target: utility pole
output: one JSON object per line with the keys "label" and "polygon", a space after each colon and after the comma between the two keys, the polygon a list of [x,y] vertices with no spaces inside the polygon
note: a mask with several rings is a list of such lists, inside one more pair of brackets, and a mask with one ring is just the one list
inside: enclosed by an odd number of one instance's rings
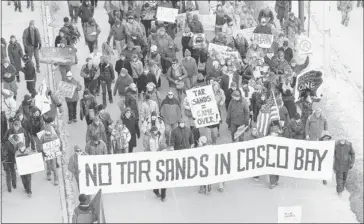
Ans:
{"label": "utility pole", "polygon": [[308,24],[307,31],[307,35],[309,38],[310,33],[310,29],[311,15],[311,0],[309,0],[308,3],[308,22],[307,26]]}
{"label": "utility pole", "polygon": [[305,1],[298,1],[299,11],[299,18],[301,21],[303,28],[304,31],[305,16],[304,15],[304,5]]}
{"label": "utility pole", "polygon": [[330,21],[328,17],[329,16],[330,8],[330,1],[326,1],[322,4],[323,8],[323,27],[324,35],[323,39],[324,51],[323,58],[324,66],[324,75],[326,75],[330,74],[331,69],[330,68],[330,27],[329,23]]}

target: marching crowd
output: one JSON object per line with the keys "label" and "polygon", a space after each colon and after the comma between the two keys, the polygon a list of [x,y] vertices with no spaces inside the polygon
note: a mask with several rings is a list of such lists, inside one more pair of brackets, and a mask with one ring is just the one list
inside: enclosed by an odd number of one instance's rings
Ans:
{"label": "marching crowd", "polygon": [[[215,8],[216,19],[215,36],[211,41],[206,39],[204,27],[198,16],[190,13],[198,8],[196,1],[106,1],[104,6],[109,17],[109,36],[103,43],[99,43],[99,35],[105,24],[99,24],[93,16],[97,1],[73,1],[68,1],[70,17],[64,17],[64,24],[55,40],[55,47],[76,49],[82,35],[90,51],[85,63],[76,59],[76,63],[83,63],[80,75],[84,80],[83,85],[77,81],[71,71],[71,65],[57,65],[63,81],[76,86],[73,96],[65,99],[68,110],[68,125],[77,122],[77,108],[79,104],[79,118],[87,123],[86,146],[83,150],[77,145],[68,165],[78,184],[78,169],[77,159],[78,155],[94,155],[132,153],[137,144],[137,139],[142,138],[144,151],[181,150],[216,143],[220,136],[220,124],[226,122],[233,141],[247,141],[268,135],[315,141],[331,140],[328,123],[317,103],[322,99],[309,89],[302,92],[298,101],[293,97],[297,77],[310,63],[309,55],[303,64],[298,64],[294,58],[296,53],[293,47],[297,36],[304,33],[302,21],[291,11],[291,1],[276,1],[275,10],[280,26],[276,24],[272,9],[267,8],[255,13],[253,1],[221,1]],[[61,137],[54,121],[58,113],[63,113],[63,100],[54,92],[47,90],[47,95],[51,100],[51,110],[43,114],[35,105],[37,75],[40,71],[39,52],[42,46],[40,35],[32,20],[28,26],[24,31],[21,46],[15,35],[11,35],[9,45],[2,37],[1,72],[3,85],[2,94],[1,131],[2,161],[6,176],[7,189],[10,193],[16,186],[15,158],[34,152],[42,152],[42,145]],[[211,84],[222,119],[219,124],[200,129],[196,128],[185,90]],[[337,191],[340,195],[343,191],[348,171],[353,167],[355,155],[352,145],[342,134],[335,144],[334,169],[336,173]],[[271,48],[261,48],[258,43],[240,34],[233,34],[237,26],[241,29],[255,27],[254,33],[272,34],[277,30]],[[177,8],[182,13],[186,12],[186,18],[183,24],[163,22],[156,19],[156,7]],[[47,161],[47,178],[59,184],[57,158]],[[20,71],[24,74],[28,92],[20,105],[16,104],[18,84],[21,80]],[[228,47],[230,51],[237,51],[239,56],[226,56],[217,51],[207,49],[210,43]],[[118,121],[112,121],[107,105],[112,103],[116,102],[121,112]],[[21,176],[26,193],[31,196],[31,174]],[[86,196],[81,194],[78,214],[88,211]],[[263,113],[270,113],[275,107],[277,111],[276,116],[263,125]],[[278,185],[279,176],[269,175],[270,189]],[[160,88],[165,79],[169,87],[166,97],[162,98]],[[163,201],[166,196],[166,189],[154,189],[154,193]],[[182,29],[181,50],[175,40],[178,29]],[[243,125],[248,128],[236,139],[233,134]],[[199,187],[201,193],[211,192],[211,185]],[[81,19],[83,34],[77,28],[78,18]],[[183,58],[179,60],[175,54],[182,50]],[[100,95],[101,88],[102,103],[97,102],[96,97]],[[19,1],[14,1],[15,7],[21,10]],[[224,183],[220,183],[218,189],[224,191]],[[110,61],[116,57],[115,67]],[[352,4],[349,0],[339,4]],[[38,135],[43,129],[45,134]],[[259,182],[259,177],[253,179]]]}

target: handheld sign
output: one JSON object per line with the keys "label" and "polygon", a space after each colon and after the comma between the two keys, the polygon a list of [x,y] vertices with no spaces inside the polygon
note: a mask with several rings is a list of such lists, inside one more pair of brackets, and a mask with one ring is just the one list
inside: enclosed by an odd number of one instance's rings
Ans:
{"label": "handheld sign", "polygon": [[56,47],[42,47],[40,51],[40,62],[43,63],[48,64],[52,64],[56,63],[62,65],[72,65],[76,64],[76,49],[75,49],[71,47],[60,48]]}
{"label": "handheld sign", "polygon": [[[19,141],[18,142],[23,142],[25,145],[25,138],[24,133],[17,133],[19,134],[15,134],[19,137]],[[14,142],[13,138],[14,134],[10,134],[12,135],[9,135],[9,141],[13,143],[14,145],[16,142]]]}
{"label": "handheld sign", "polygon": [[278,223],[301,223],[302,221],[302,207],[300,206],[292,206],[290,207],[278,207]]}
{"label": "handheld sign", "polygon": [[302,93],[303,92],[308,90],[311,91],[311,95],[316,96],[319,88],[322,85],[323,81],[322,75],[323,75],[321,71],[310,70],[308,71],[304,71],[300,74],[297,77],[297,82],[295,88],[295,101],[298,101]]}
{"label": "handheld sign", "polygon": [[296,37],[296,42],[295,46],[296,52],[300,55],[305,55],[312,54],[312,45],[311,41],[307,36],[303,35],[300,35]]}
{"label": "handheld sign", "polygon": [[43,144],[43,151],[45,154],[45,160],[50,160],[62,155],[62,152],[60,150],[60,139],[56,139],[56,140],[49,142]]}
{"label": "handheld sign", "polygon": [[271,48],[271,46],[273,42],[273,35],[267,34],[257,33],[253,33],[253,41],[257,43],[261,48]]}
{"label": "handheld sign", "polygon": [[178,9],[171,8],[159,7],[158,6],[156,16],[158,21],[168,22],[170,23],[174,23],[176,22],[176,18],[178,14]]}
{"label": "handheld sign", "polygon": [[243,125],[241,126],[240,126],[234,134],[234,138],[235,140],[241,136],[246,130],[248,127],[248,126]]}
{"label": "handheld sign", "polygon": [[72,98],[75,91],[76,87],[75,85],[62,81],[60,81],[57,91],[58,94],[65,97],[70,98]]}
{"label": "handheld sign", "polygon": [[19,175],[24,175],[39,172],[44,170],[44,164],[42,156],[42,153],[37,153],[29,155],[20,157],[16,157],[16,162],[17,168]]}
{"label": "handheld sign", "polygon": [[249,43],[250,43],[253,35],[254,29],[255,31],[256,26],[254,26],[254,27],[242,29],[233,29],[233,35],[235,39],[238,35],[240,35],[246,38]]}
{"label": "handheld sign", "polygon": [[39,87],[38,93],[37,94],[34,99],[35,105],[37,107],[40,109],[42,114],[46,113],[47,112],[52,108],[50,108],[51,102],[52,101],[48,98],[47,93],[47,89],[46,80],[44,79]]}
{"label": "handheld sign", "polygon": [[211,85],[201,87],[197,88],[194,88],[186,91],[187,97],[188,102],[191,108],[191,112],[193,117],[195,121],[196,128],[199,128],[217,124],[221,121],[220,115],[215,98],[213,90]]}

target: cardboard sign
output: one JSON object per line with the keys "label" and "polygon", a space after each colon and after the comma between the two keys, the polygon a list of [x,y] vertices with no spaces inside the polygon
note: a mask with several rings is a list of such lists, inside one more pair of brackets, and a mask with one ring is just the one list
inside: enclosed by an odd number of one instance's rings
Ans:
{"label": "cardboard sign", "polygon": [[302,221],[302,207],[300,206],[292,206],[290,207],[278,207],[278,223],[301,223]]}
{"label": "cardboard sign", "polygon": [[295,89],[295,100],[298,101],[303,91],[310,90],[313,96],[317,96],[319,87],[321,86],[323,82],[323,77],[322,79],[323,74],[322,71],[309,70],[308,72],[307,70],[300,73],[297,77],[297,79]]}
{"label": "cardboard sign", "polygon": [[[45,133],[45,131],[43,130],[37,133],[38,140],[39,139],[41,139],[42,135],[46,134]],[[56,130],[55,132],[54,128],[52,128],[52,133],[53,135],[57,135]]]}
{"label": "cardboard sign", "polygon": [[[18,135],[19,139],[18,142],[23,142],[25,145],[25,138],[24,133],[19,133],[15,135]],[[13,139],[14,134],[10,134],[12,135],[9,135],[9,141],[14,144],[16,143]]]}
{"label": "cardboard sign", "polygon": [[308,37],[303,35],[300,35],[296,37],[295,42],[295,48],[297,53],[301,55],[313,54],[312,53],[312,45],[311,41]]}
{"label": "cardboard sign", "polygon": [[187,97],[188,102],[191,108],[192,115],[195,122],[196,128],[199,128],[217,124],[221,121],[220,115],[215,98],[213,90],[211,85],[207,85],[209,86],[205,86],[188,90],[186,91]]}
{"label": "cardboard sign", "polygon": [[46,80],[44,79],[39,87],[37,94],[34,99],[35,105],[37,107],[40,109],[42,114],[46,113],[47,112],[51,109],[50,107],[51,103],[51,99],[48,98],[47,93],[47,87]]}
{"label": "cardboard sign", "polygon": [[16,162],[17,168],[19,175],[23,175],[30,174],[42,171],[45,169],[43,160],[42,153],[37,153],[29,155],[20,157],[16,157]]}
{"label": "cardboard sign", "polygon": [[60,81],[59,86],[58,84],[57,94],[61,96],[67,97],[68,98],[72,98],[76,88],[76,85],[71,84],[63,81]]}
{"label": "cardboard sign", "polygon": [[216,14],[211,14],[207,15],[199,15],[199,19],[203,25],[204,30],[207,31],[214,31],[215,29],[216,18]]}
{"label": "cardboard sign", "polygon": [[334,156],[335,141],[308,141],[269,136],[254,140],[218,145],[212,145],[190,149],[173,151],[149,152],[144,152],[125,154],[101,155],[83,155],[78,157],[78,162],[80,173],[79,177],[80,191],[86,194],[94,194],[101,188],[103,193],[110,193],[140,191],[163,188],[171,188],[206,185],[270,174],[305,179],[325,180],[332,177],[332,167]]}
{"label": "cardboard sign", "polygon": [[45,160],[50,160],[62,155],[62,152],[60,150],[60,139],[56,139],[56,140],[49,142],[43,144],[43,151],[45,154]]}
{"label": "cardboard sign", "polygon": [[224,59],[232,57],[232,56],[237,58],[238,60],[240,57],[240,56],[239,52],[235,51],[231,51],[229,47],[215,44],[211,43],[209,43],[208,50],[209,53],[212,54],[214,52],[221,55]]}
{"label": "cardboard sign", "polygon": [[63,48],[55,47],[42,47],[40,51],[40,62],[43,63],[48,64],[52,64],[56,63],[62,65],[74,65],[76,62],[76,51],[74,48],[68,47]]}
{"label": "cardboard sign", "polygon": [[251,42],[253,34],[254,29],[255,31],[256,26],[254,26],[254,27],[242,29],[233,29],[233,35],[235,39],[236,37],[236,36],[240,35],[246,38],[249,43]]}
{"label": "cardboard sign", "polygon": [[158,6],[156,16],[158,21],[168,22],[171,23],[175,23],[178,13],[178,9],[171,8],[159,7]]}
{"label": "cardboard sign", "polygon": [[234,134],[234,139],[236,139],[240,137],[246,130],[248,127],[248,126],[243,125],[241,126],[240,126]]}
{"label": "cardboard sign", "polygon": [[254,41],[260,46],[258,47],[265,48],[271,48],[271,44],[272,46],[274,36],[269,34],[255,33],[253,33],[253,41]]}

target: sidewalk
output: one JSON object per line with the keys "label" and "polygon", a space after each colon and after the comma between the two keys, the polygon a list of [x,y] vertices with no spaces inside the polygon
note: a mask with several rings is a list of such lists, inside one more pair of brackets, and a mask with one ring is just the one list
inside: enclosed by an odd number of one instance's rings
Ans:
{"label": "sidewalk", "polygon": [[[53,183],[46,180],[46,173],[44,171],[32,174],[32,198],[28,198],[24,190],[20,177],[17,178],[17,189],[13,189],[12,193],[8,193],[6,188],[2,190],[2,213],[1,222],[6,223],[23,223],[27,222],[34,223],[62,223],[62,211],[59,186],[54,186]],[[40,6],[40,2],[34,1],[35,7],[35,11],[33,12],[26,8],[26,2],[22,0],[22,13],[14,12],[13,2],[11,6],[7,6],[7,1],[2,1],[2,11],[2,25],[1,23],[2,36],[9,42],[10,35],[15,35],[22,48],[22,36],[24,29],[28,27],[30,19],[35,21],[35,25],[39,30],[42,38],[44,34],[41,21]],[[24,74],[20,74],[21,83],[18,84],[18,93],[17,106],[19,106],[22,100],[24,95],[28,93],[24,80]],[[41,73],[37,73],[38,85],[46,76],[46,67],[41,64]],[[2,178],[2,186],[7,186],[3,182],[6,178]],[[1,168],[3,174],[3,168]]]}

